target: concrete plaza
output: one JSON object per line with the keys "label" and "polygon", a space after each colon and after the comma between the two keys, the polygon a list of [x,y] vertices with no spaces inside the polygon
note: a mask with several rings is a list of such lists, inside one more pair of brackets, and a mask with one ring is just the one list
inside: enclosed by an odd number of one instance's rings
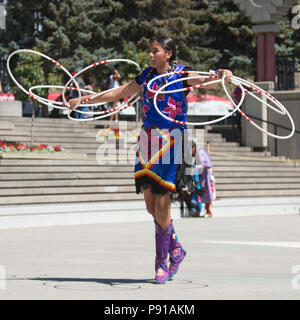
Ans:
{"label": "concrete plaza", "polygon": [[174,280],[162,285],[154,285],[154,226],[152,220],[136,221],[110,222],[91,224],[19,228],[4,229],[0,230],[0,300],[17,299],[63,300],[67,299],[132,300],[153,300],[162,299],[166,300],[255,299],[300,299],[300,214],[266,215],[262,213],[256,216],[218,217],[210,219],[194,218],[174,218],[174,224],[180,240],[188,253]]}

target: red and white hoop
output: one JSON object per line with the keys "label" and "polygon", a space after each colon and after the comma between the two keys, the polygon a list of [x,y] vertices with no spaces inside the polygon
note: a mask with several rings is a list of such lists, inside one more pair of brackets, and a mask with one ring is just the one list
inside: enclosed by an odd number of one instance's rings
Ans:
{"label": "red and white hoop", "polygon": [[[127,59],[107,59],[109,60],[104,60],[96,62],[84,68],[72,76],[70,78],[63,89],[62,95],[63,101],[65,104],[69,106],[68,102],[66,101],[65,92],[69,85],[72,81],[76,81],[75,78],[79,76],[88,70],[95,67],[99,65],[103,65],[109,63],[118,63],[123,62],[135,65],[138,69],[140,73],[141,69],[139,65],[135,62],[131,60]],[[73,108],[73,112],[75,110],[79,113],[89,115],[96,115],[105,114],[105,117],[118,112],[120,111],[119,108],[114,108],[109,110],[96,112],[84,111],[77,110],[76,109],[79,105],[83,105],[87,107],[92,106],[102,105],[107,103],[108,102],[96,103],[91,105],[87,102],[91,101],[107,92],[114,90],[117,90],[114,88],[112,89],[106,90],[99,93],[91,97],[84,100],[83,99],[83,103],[80,103],[80,99],[79,98],[77,105]],[[71,117],[71,119],[75,119]]]}
{"label": "red and white hoop", "polygon": [[[69,77],[73,77],[72,76],[68,70],[58,62],[52,58],[44,54],[37,51],[26,49],[20,49],[15,51],[10,54],[7,60],[7,69],[8,73],[13,81],[17,86],[22,91],[31,98],[39,102],[44,105],[48,106],[50,102],[53,107],[60,108],[60,104],[56,103],[53,103],[53,101],[43,98],[40,97],[35,94],[33,94],[25,89],[16,79],[11,71],[10,66],[10,61],[13,56],[20,53],[30,53],[41,56],[51,62],[66,73]],[[81,96],[81,92],[78,83],[74,81],[76,88],[79,92],[80,98]],[[66,108],[66,105],[63,107]]]}

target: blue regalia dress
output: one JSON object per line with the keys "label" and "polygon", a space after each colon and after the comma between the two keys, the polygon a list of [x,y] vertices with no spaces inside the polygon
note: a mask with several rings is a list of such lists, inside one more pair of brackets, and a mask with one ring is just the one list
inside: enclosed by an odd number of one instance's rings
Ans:
{"label": "blue regalia dress", "polygon": [[[156,110],[153,103],[154,96],[155,94],[147,90],[147,85],[150,80],[159,75],[154,68],[148,67],[142,73],[136,80],[141,87],[142,91],[144,115],[142,128],[139,136],[135,167],[135,174],[136,192],[140,194],[142,186],[145,190],[150,187],[153,194],[163,194],[167,192],[178,193],[183,185],[182,179],[184,176],[184,161],[183,153],[187,136],[185,125],[173,122],[162,117]],[[162,94],[158,96],[157,103],[159,110],[171,118],[180,121],[186,121],[187,104],[185,92],[179,92],[168,94]],[[152,88],[155,90],[167,83],[182,77],[182,74],[172,74],[174,75],[163,77],[158,79],[152,84]],[[166,87],[164,91],[179,89],[183,88],[183,83],[181,81]],[[190,69],[182,65],[171,66],[172,69],[165,72],[177,72]]]}

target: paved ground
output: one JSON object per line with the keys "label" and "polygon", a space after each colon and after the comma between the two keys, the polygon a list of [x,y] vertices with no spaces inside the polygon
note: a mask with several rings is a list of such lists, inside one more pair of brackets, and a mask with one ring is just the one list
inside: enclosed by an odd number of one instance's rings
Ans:
{"label": "paved ground", "polygon": [[68,226],[25,228],[0,230],[0,290],[0,299],[93,299],[134,300],[157,299],[180,300],[191,299],[195,300],[216,299],[300,299],[300,215],[289,215],[215,218],[209,219],[176,219],[174,222],[178,235],[188,254],[175,279],[163,285],[153,284],[154,268],[154,227],[152,221],[123,222]]}

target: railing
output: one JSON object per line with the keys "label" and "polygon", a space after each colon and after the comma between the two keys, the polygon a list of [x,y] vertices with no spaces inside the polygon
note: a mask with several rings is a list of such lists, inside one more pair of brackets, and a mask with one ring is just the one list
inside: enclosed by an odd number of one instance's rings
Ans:
{"label": "railing", "polygon": [[296,70],[295,57],[296,56],[276,56],[276,77],[275,90],[294,90],[295,88],[295,77],[294,75]]}
{"label": "railing", "polygon": [[[290,130],[292,129],[285,126],[275,123],[271,121],[262,119],[258,117],[252,115],[248,115],[247,113],[247,115],[249,118],[265,122],[266,123],[274,126],[274,134],[277,135],[278,133],[278,128],[287,129],[285,130]],[[273,139],[275,140],[275,144],[274,148],[275,156],[278,156],[278,139]],[[299,130],[295,130],[295,134],[300,134],[300,132]]]}

